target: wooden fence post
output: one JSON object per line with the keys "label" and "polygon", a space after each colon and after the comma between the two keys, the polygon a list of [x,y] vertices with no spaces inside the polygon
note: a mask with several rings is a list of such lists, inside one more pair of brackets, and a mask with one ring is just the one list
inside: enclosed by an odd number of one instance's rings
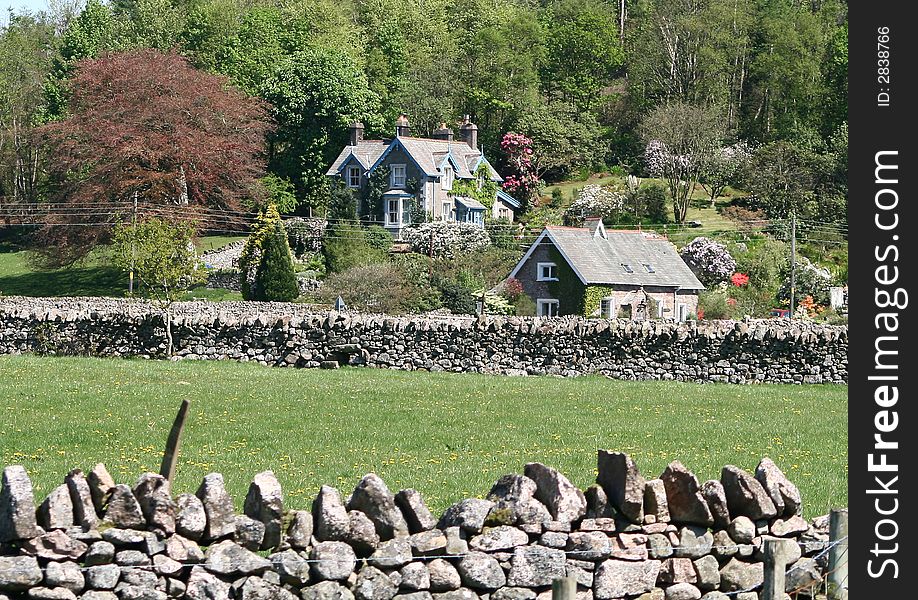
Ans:
{"label": "wooden fence post", "polygon": [[187,414],[190,404],[189,399],[184,399],[180,407],[167,439],[166,445],[160,470],[160,475],[164,477],[172,484],[174,479],[177,461],[181,445],[181,439]]}
{"label": "wooden fence post", "polygon": [[776,538],[769,538],[764,541],[764,579],[761,600],[784,600],[785,592],[785,578],[788,559],[790,552],[789,545],[797,542],[791,540]]}
{"label": "wooden fence post", "polygon": [[552,583],[552,600],[576,600],[576,589],[577,581],[575,577],[565,577],[556,579]]}
{"label": "wooden fence post", "polygon": [[848,559],[848,508],[832,509],[830,513],[830,543],[839,542],[829,550],[828,575],[828,599],[833,600],[841,600],[847,597]]}

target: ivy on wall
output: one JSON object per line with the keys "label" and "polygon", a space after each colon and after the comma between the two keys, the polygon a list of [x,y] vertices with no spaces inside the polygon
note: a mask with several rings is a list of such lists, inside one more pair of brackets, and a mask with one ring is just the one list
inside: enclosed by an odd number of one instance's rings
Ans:
{"label": "ivy on wall", "polygon": [[[461,180],[457,179],[453,181],[452,189],[449,194],[452,198],[460,196],[472,198],[486,207],[489,215],[493,207],[498,189],[498,184],[490,179],[490,172],[486,164],[482,162],[475,171],[473,179],[469,179]],[[479,181],[483,182],[479,188]]]}
{"label": "ivy on wall", "polygon": [[370,174],[364,191],[362,207],[366,214],[360,215],[365,219],[371,221],[382,221],[384,209],[383,204],[383,194],[389,189],[390,177],[390,168],[387,166],[381,166]]}
{"label": "ivy on wall", "polygon": [[583,310],[580,314],[586,317],[592,316],[594,313],[599,314],[600,307],[602,299],[612,295],[613,287],[605,285],[589,285],[585,287],[583,297]]}
{"label": "ivy on wall", "polygon": [[555,271],[558,281],[548,282],[548,288],[551,295],[559,300],[558,310],[560,315],[582,315],[584,310],[585,287],[577,275],[555,247],[551,246],[548,252],[550,259],[556,266]]}

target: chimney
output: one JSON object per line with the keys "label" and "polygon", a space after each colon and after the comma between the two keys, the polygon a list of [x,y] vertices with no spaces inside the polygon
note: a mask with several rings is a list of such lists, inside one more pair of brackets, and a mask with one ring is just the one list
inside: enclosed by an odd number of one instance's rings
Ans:
{"label": "chimney", "polygon": [[359,122],[354,122],[349,125],[350,137],[350,142],[349,142],[351,146],[357,146],[364,138],[364,125]]}
{"label": "chimney", "polygon": [[433,139],[437,139],[449,141],[453,141],[454,134],[452,129],[447,128],[445,123],[440,123],[439,128],[435,130],[432,135]]}
{"label": "chimney", "polygon": [[596,216],[584,218],[584,227],[590,231],[594,237],[600,237],[607,239],[606,232],[601,218]]}
{"label": "chimney", "polygon": [[404,136],[408,136],[410,131],[409,122],[406,114],[401,113],[396,121],[396,136],[399,137]]}
{"label": "chimney", "polygon": [[477,125],[471,122],[469,115],[466,115],[460,128],[460,138],[465,142],[474,150],[478,150],[477,140],[478,130]]}

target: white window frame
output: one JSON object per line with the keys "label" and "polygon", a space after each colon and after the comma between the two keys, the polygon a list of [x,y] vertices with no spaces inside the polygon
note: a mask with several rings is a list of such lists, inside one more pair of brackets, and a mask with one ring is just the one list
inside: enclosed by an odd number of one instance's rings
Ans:
{"label": "white window frame", "polygon": [[677,320],[680,322],[688,320],[688,305],[684,303],[679,303],[678,305]]}
{"label": "white window frame", "polygon": [[[361,180],[361,171],[359,166],[352,165],[347,167],[347,184],[349,188],[359,188]],[[356,184],[353,182],[356,174]]]}
{"label": "white window frame", "polygon": [[448,162],[444,167],[443,171],[443,175],[441,177],[441,185],[443,190],[447,191],[451,191],[453,186],[454,178],[454,172],[450,164]]}
{"label": "white window frame", "polygon": [[[611,319],[616,318],[616,313],[615,298],[611,296],[601,298],[600,303],[600,318]],[[607,303],[608,310],[604,311],[602,306]]]}
{"label": "white window frame", "polygon": [[442,201],[442,219],[445,221],[452,221],[454,217],[453,214],[453,203],[450,201]]}
{"label": "white window frame", "polygon": [[[549,299],[539,298],[537,301],[537,316],[546,317],[558,316],[559,299]],[[553,313],[550,307],[554,306]]]}
{"label": "white window frame", "polygon": [[[537,265],[537,281],[559,281],[557,274],[557,264],[553,262],[538,262]],[[543,275],[543,268],[547,268],[552,269],[548,277]],[[552,272],[555,275],[551,275]]]}
{"label": "white window frame", "polygon": [[662,299],[658,301],[657,306],[657,317],[661,319],[664,318],[665,305],[665,301],[666,300]]}
{"label": "white window frame", "polygon": [[390,188],[404,188],[406,185],[406,164],[392,164],[390,167]]}
{"label": "white window frame", "polygon": [[508,209],[504,207],[499,207],[498,210],[498,218],[503,219],[508,219],[509,221],[509,213],[510,213],[509,209]]}
{"label": "white window frame", "polygon": [[[402,205],[401,198],[388,198],[386,201],[386,210],[385,214],[386,224],[387,227],[396,227],[400,226],[401,222],[400,220],[402,212]],[[395,209],[394,213],[397,219],[393,221],[391,217],[393,213],[392,207],[395,202]]]}

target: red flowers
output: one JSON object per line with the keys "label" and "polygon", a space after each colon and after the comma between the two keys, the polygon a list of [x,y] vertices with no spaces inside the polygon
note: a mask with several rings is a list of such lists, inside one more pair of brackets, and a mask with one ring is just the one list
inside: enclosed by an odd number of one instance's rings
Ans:
{"label": "red flowers", "polygon": [[732,275],[730,279],[732,284],[737,287],[741,287],[748,284],[750,280],[749,276],[742,273],[737,272]]}

